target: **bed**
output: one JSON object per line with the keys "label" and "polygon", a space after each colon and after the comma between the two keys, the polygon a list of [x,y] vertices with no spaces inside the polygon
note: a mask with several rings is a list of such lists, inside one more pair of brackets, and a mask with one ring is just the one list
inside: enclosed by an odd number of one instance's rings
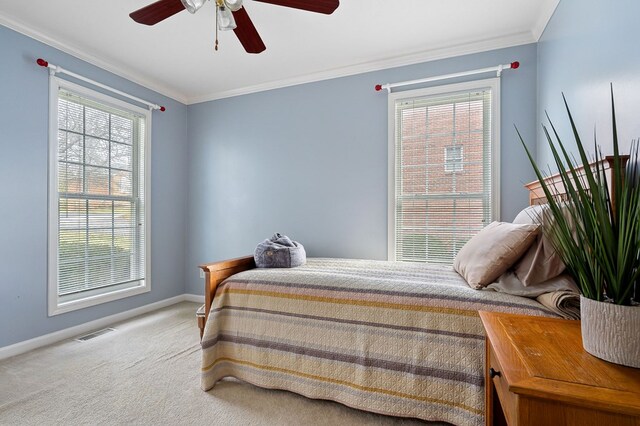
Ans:
{"label": "bed", "polygon": [[[484,423],[484,377],[485,335],[477,311],[483,310],[552,317],[557,316],[535,300],[501,293],[473,290],[450,266],[342,259],[309,259],[306,265],[291,269],[256,269],[253,257],[249,256],[200,266],[205,272],[205,306],[201,321],[202,368],[201,385],[203,390],[210,390],[223,377],[233,377],[260,387],[288,390],[312,398],[332,400],[354,408],[388,415],[446,422],[459,425],[480,425]],[[539,203],[539,187],[530,183],[531,204]]]}
{"label": "bed", "polygon": [[477,312],[481,310],[552,316],[543,306],[531,299],[471,289],[450,267],[377,261],[329,259],[309,259],[306,265],[292,269],[252,269],[235,274],[218,286],[202,340],[203,357],[202,388],[209,391],[219,379],[231,376],[261,387],[289,390],[311,398],[330,399],[352,407],[384,414],[450,422],[456,424],[481,425],[484,420],[484,331]]}

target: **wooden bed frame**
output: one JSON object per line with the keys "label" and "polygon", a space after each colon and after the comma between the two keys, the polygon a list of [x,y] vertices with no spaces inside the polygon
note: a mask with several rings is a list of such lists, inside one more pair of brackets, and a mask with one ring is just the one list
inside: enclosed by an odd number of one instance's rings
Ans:
{"label": "wooden bed frame", "polygon": [[199,310],[197,316],[201,340],[202,338],[205,324],[208,317],[211,305],[218,285],[231,276],[243,271],[253,269],[256,267],[253,255],[206,264],[198,266],[205,272],[205,298],[204,311]]}
{"label": "wooden bed frame", "polygon": [[[200,337],[202,338],[206,322],[217,287],[227,278],[240,272],[256,268],[253,256],[243,257],[206,264],[198,266],[205,272],[205,300],[204,309],[199,309],[197,314],[198,324],[200,331]],[[524,185],[529,191],[529,205],[534,205],[543,204],[546,198],[538,180]],[[555,187],[555,191],[558,197],[563,197],[565,192],[561,176],[557,173],[546,178],[545,181]],[[605,172],[613,198],[612,202],[615,207],[615,196],[611,187],[612,183],[613,156],[608,156],[603,159]],[[620,156],[624,168],[630,156]],[[591,163],[590,166],[594,167],[596,163]],[[583,166],[577,169],[579,173]]]}

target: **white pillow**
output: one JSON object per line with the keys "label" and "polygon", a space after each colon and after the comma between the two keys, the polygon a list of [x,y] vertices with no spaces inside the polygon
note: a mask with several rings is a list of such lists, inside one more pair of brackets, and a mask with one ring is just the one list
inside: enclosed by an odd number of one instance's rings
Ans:
{"label": "white pillow", "polygon": [[514,224],[542,224],[542,217],[545,211],[549,208],[547,204],[541,205],[535,205],[529,206],[520,211],[513,221]]}

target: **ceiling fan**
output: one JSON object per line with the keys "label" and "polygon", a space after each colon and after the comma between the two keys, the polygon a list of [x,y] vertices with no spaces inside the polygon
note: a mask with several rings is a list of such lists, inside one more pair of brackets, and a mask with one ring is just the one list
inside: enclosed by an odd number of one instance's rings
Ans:
{"label": "ceiling fan", "polygon": [[[217,29],[224,30],[233,30],[247,52],[256,54],[264,51],[266,47],[242,4],[244,0],[212,0],[216,3]],[[160,0],[133,12],[129,16],[136,22],[147,25],[154,25],[186,9],[192,14],[199,10],[207,0]],[[253,0],[266,3],[325,14],[332,14],[339,5],[339,0]],[[216,36],[216,51],[218,41]]]}

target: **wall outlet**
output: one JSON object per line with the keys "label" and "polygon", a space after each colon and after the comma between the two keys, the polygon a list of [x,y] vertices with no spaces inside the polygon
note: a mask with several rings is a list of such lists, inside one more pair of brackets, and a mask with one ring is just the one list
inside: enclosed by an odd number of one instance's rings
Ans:
{"label": "wall outlet", "polygon": [[205,273],[201,268],[200,271],[200,278],[205,278]]}

